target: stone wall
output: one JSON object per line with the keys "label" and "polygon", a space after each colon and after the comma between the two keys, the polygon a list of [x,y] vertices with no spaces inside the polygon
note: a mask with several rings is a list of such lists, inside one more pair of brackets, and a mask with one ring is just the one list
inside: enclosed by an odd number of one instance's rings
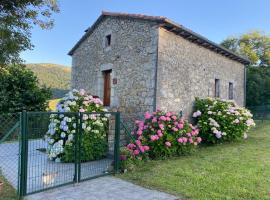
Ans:
{"label": "stone wall", "polygon": [[[94,30],[91,34],[75,51],[72,57],[72,88],[84,88],[89,92],[103,99],[103,82],[102,71],[112,69],[112,80],[117,78],[117,84],[111,83],[111,107],[115,107],[125,115],[134,115],[134,117],[141,117],[143,112],[147,110],[153,110],[154,102],[155,70],[157,53],[158,31],[157,26],[154,22],[116,17],[106,17]],[[105,47],[105,36],[111,33],[111,47]]]}
{"label": "stone wall", "polygon": [[183,110],[185,116],[188,116],[191,112],[194,100],[196,96],[201,97],[214,96],[215,78],[220,79],[221,98],[228,99],[229,86],[229,82],[234,83],[234,91],[235,101],[240,105],[244,105],[244,65],[193,43],[160,27],[159,32],[158,61],[157,78],[157,107],[168,110],[177,111]]}
{"label": "stone wall", "polygon": [[[111,116],[109,122],[108,139],[108,151],[109,155],[114,155],[115,137],[116,130],[115,125],[115,117],[113,116]],[[120,124],[120,137],[119,144],[120,148],[126,146],[130,140],[130,139],[127,135],[124,129],[123,129]]]}
{"label": "stone wall", "polygon": [[[229,82],[234,83],[234,95],[236,102],[240,105],[244,105],[244,65],[195,44],[162,28],[158,28],[156,23],[148,21],[118,17],[105,17],[97,26],[90,35],[74,52],[72,58],[72,88],[84,88],[89,92],[103,99],[103,82],[102,71],[112,69],[112,75],[111,80],[116,79],[116,84],[111,83],[111,108],[117,108],[125,118],[130,118],[132,122],[136,118],[141,118],[145,111],[152,111],[155,107],[167,110],[178,111],[183,110],[185,115],[190,114],[196,96],[201,97],[214,96],[214,82],[216,78],[221,80],[221,98],[228,99],[229,86]],[[111,33],[111,47],[105,47],[105,36]],[[157,88],[155,92],[155,79],[157,79]],[[157,65],[157,77],[155,76],[156,72]]]}

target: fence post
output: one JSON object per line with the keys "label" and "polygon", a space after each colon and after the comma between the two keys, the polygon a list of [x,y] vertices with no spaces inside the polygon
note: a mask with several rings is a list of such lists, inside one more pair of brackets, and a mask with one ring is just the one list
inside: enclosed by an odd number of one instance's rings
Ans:
{"label": "fence post", "polygon": [[78,160],[78,182],[80,182],[81,178],[81,145],[82,129],[82,119],[83,115],[80,111],[79,116],[79,121],[78,123],[79,127],[78,131],[79,129],[78,136],[78,156],[77,154],[78,158],[77,158]]}
{"label": "fence post", "polygon": [[20,155],[20,164],[18,170],[19,168],[19,175],[21,176],[17,177],[20,179],[19,183],[19,195],[21,200],[26,194],[27,192],[27,168],[28,150],[27,131],[27,112],[25,111],[23,111],[20,116],[21,124],[21,137],[19,142],[21,143],[19,151]]}
{"label": "fence post", "polygon": [[114,148],[114,169],[115,173],[119,172],[120,153],[120,148],[119,150],[120,146],[119,144],[120,142],[120,112],[116,112],[115,117],[115,131]]}
{"label": "fence post", "polygon": [[75,167],[74,178],[74,182],[77,183],[78,181],[78,162],[77,158],[78,154],[78,148],[77,150],[78,145],[78,141],[79,127],[79,117],[77,112],[75,116],[76,120],[76,131],[75,136],[74,140],[75,138],[74,155],[74,163]]}

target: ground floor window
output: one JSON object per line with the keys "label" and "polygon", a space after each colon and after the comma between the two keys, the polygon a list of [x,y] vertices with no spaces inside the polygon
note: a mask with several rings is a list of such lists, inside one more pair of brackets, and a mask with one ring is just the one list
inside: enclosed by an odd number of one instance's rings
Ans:
{"label": "ground floor window", "polygon": [[233,83],[231,82],[229,82],[229,99],[234,99],[233,88]]}
{"label": "ground floor window", "polygon": [[215,79],[215,97],[220,97],[220,79]]}

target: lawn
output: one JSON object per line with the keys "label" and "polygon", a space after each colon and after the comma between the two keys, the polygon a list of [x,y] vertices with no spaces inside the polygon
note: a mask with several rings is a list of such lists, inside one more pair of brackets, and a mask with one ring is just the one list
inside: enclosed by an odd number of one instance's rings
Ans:
{"label": "lawn", "polygon": [[150,161],[145,164],[134,172],[129,172],[118,176],[119,177],[133,182],[140,185],[177,195],[187,198],[199,200],[226,199],[246,199],[244,200],[255,199],[261,200],[266,199],[270,199],[270,122],[258,123],[256,128],[250,131],[248,139],[239,143],[217,145],[215,146],[202,147],[193,155],[166,160]]}
{"label": "lawn", "polygon": [[14,200],[18,199],[16,191],[6,180],[1,174],[0,172],[0,182],[3,182],[4,184],[2,190],[0,190],[0,200]]}
{"label": "lawn", "polygon": [[52,99],[51,101],[50,99],[48,104],[49,110],[54,111],[56,110],[57,103],[61,100],[59,99]]}

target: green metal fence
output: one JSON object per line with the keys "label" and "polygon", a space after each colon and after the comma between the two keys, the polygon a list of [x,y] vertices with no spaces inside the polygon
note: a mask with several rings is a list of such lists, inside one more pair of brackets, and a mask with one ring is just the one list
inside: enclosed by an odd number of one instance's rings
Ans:
{"label": "green metal fence", "polygon": [[20,142],[20,134],[21,130],[20,123],[20,113],[10,113],[8,114],[1,114],[0,117],[0,179],[4,180],[2,179],[8,180],[9,184],[11,185],[17,190],[19,189],[18,184],[19,179],[18,178],[19,164]]}
{"label": "green metal fence", "polygon": [[249,106],[248,109],[252,112],[253,116],[254,119],[257,120],[270,120],[270,105],[262,105],[260,106]]}
{"label": "green metal fence", "polygon": [[[1,137],[0,150],[1,154],[0,161],[0,166],[5,177],[18,191],[19,197],[64,185],[78,182],[118,172],[119,167],[120,141],[120,112],[85,113],[33,112],[23,112],[15,115],[9,115],[13,117],[6,118],[8,122],[5,126],[0,122]],[[58,146],[51,142],[52,138],[56,140],[59,136],[54,134],[63,127],[67,127],[66,134],[69,131],[74,131],[74,138],[68,140],[66,135],[61,133],[61,142],[66,145]],[[68,126],[56,127],[54,122],[60,118],[72,120]],[[48,137],[48,130],[53,124],[55,127],[52,136]],[[54,155],[54,152],[66,152],[58,154],[58,158],[47,156]],[[86,118],[91,125],[92,126],[86,127]],[[6,153],[11,153],[13,157],[8,157]],[[100,126],[100,119],[105,120]],[[95,119],[89,122],[90,116]],[[102,127],[99,132],[97,127]],[[69,128],[72,125],[74,129]]]}

